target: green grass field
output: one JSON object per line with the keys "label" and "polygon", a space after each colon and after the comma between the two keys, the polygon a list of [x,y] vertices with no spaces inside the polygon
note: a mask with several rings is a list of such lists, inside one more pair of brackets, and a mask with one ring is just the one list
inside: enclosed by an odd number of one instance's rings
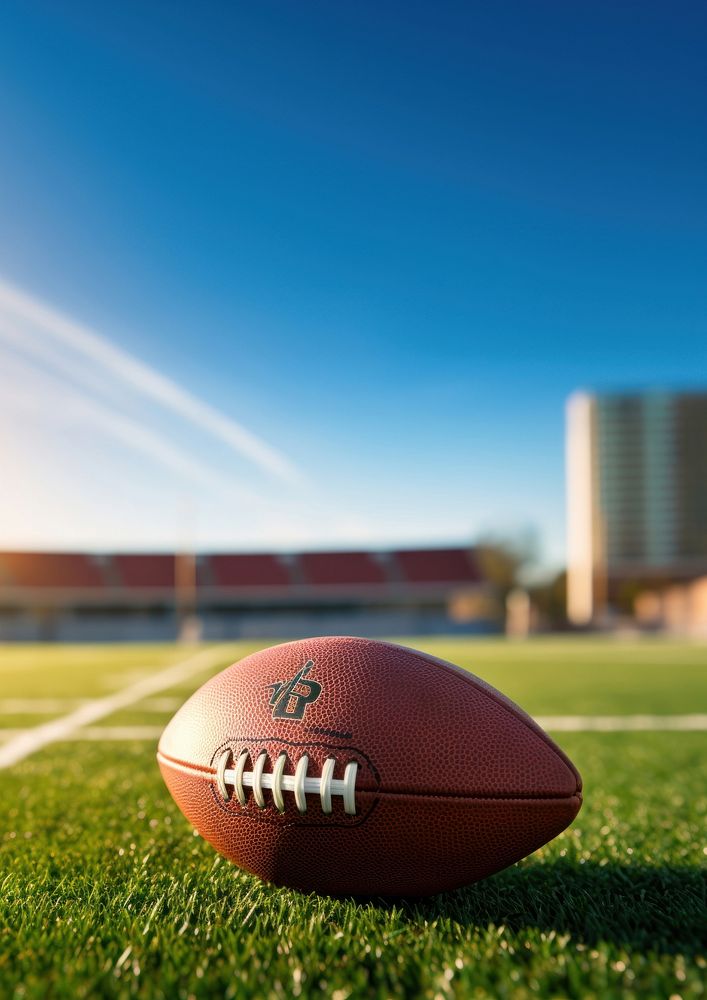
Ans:
{"label": "green grass field", "polygon": [[[250,642],[216,652],[216,661],[172,687],[92,724],[92,738],[54,742],[0,773],[0,997],[335,997],[632,997],[695,998],[707,993],[707,732],[564,732],[556,737],[580,768],[585,782],[585,804],[574,826],[554,842],[511,869],[473,887],[420,902],[320,898],[266,886],[222,860],[190,828],[166,792],[155,763],[155,739],[102,739],[98,729],[137,726],[160,729],[183,698],[210,674],[258,645]],[[412,643],[474,670],[538,716],[707,713],[707,647],[660,641],[536,640],[523,644],[455,639]],[[81,699],[102,698],[193,654],[174,647],[17,647],[0,647],[0,731],[0,750],[20,728],[42,725],[73,710]]]}

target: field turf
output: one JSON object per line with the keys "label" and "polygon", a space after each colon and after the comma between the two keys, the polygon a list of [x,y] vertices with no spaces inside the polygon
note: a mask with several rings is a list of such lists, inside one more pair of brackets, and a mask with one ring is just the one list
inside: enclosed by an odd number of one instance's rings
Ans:
{"label": "field turf", "polygon": [[[310,997],[598,997],[697,998],[707,994],[707,732],[565,732],[556,736],[584,774],[585,805],[572,829],[520,864],[476,886],[423,901],[339,900],[268,887],[224,861],[192,831],[167,794],[155,764],[155,740],[100,740],[99,727],[161,726],[183,698],[213,672],[257,645],[251,642],[219,651],[217,662],[174,687],[93,724],[93,739],[55,742],[0,773],[0,997]],[[537,716],[707,713],[707,647],[662,641],[536,640],[526,643],[449,640],[409,642],[475,670]],[[71,711],[79,699],[103,697],[192,654],[176,647],[5,647],[0,657],[0,730],[36,726]]]}

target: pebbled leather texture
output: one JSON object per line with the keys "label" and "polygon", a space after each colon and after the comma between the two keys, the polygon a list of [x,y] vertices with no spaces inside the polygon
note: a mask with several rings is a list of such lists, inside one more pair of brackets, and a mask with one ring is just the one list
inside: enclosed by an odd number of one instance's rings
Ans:
{"label": "pebbled leather texture", "polygon": [[[557,835],[573,820],[581,805],[581,779],[570,761],[528,715],[488,684],[464,670],[419,652],[392,644],[353,637],[323,637],[279,645],[248,656],[210,680],[188,700],[165,729],[157,755],[165,781],[181,810],[202,836],[237,865],[267,880],[304,890],[335,894],[424,895],[468,884],[514,863]],[[307,812],[299,813],[291,791],[283,791],[285,811],[280,814],[266,788],[264,810],[256,805],[250,787],[243,807],[233,793],[226,801],[219,791],[215,773],[222,753],[228,752],[229,769],[245,749],[249,754],[247,770],[251,771],[259,754],[266,753],[265,772],[272,772],[279,754],[287,754],[285,774],[293,775],[300,756],[308,755],[308,777],[320,777],[327,756],[335,758],[334,778],[343,778],[347,762],[356,760],[356,815],[346,815],[341,795],[332,796],[332,813],[324,814],[318,793],[307,793]]]}

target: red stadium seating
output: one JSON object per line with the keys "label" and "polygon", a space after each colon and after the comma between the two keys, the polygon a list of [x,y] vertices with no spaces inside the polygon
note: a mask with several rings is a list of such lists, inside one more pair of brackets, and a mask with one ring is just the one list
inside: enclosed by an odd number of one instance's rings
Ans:
{"label": "red stadium seating", "polygon": [[393,553],[401,572],[404,581],[410,583],[469,583],[478,583],[482,578],[471,552],[463,549],[431,549],[429,550],[400,550]]}
{"label": "red stadium seating", "polygon": [[353,584],[367,585],[386,584],[388,580],[383,568],[369,552],[334,552],[302,553],[297,559],[302,570],[305,583],[317,585],[342,585]]}
{"label": "red stadium seating", "polygon": [[127,555],[122,554],[114,556],[112,561],[119,585],[130,588],[173,588],[175,584],[175,555],[131,554]]}
{"label": "red stadium seating", "polygon": [[[291,578],[287,566],[277,557],[273,555],[249,554],[239,555],[214,555],[207,557],[213,585],[223,587],[285,587],[291,585]],[[200,566],[200,579],[206,575]]]}
{"label": "red stadium seating", "polygon": [[56,553],[32,553],[10,552],[0,554],[0,580],[10,586],[23,587],[67,588],[102,588],[104,584],[103,574],[99,565],[86,554]]}
{"label": "red stadium seating", "polygon": [[[267,591],[295,587],[301,594],[311,587],[316,594],[328,587],[380,588],[404,585],[417,586],[471,585],[481,582],[482,577],[471,549],[441,549],[399,550],[387,553],[383,559],[368,551],[328,552],[310,552],[295,554],[287,558],[271,554],[215,554],[198,559],[198,583],[200,587]],[[46,553],[0,553],[0,585],[22,588],[54,588],[59,590],[109,588],[115,592],[119,590],[155,589],[170,590],[175,587],[175,556],[170,554],[116,554],[101,561],[84,554]]]}
{"label": "red stadium seating", "polygon": [[480,574],[473,550],[448,549],[246,554],[217,554],[182,557],[174,554],[81,554],[0,552],[0,641],[130,641],[169,640],[180,634],[210,638],[290,638],[316,634],[427,635],[459,631],[497,631],[500,619],[492,600],[472,601],[462,607],[457,598],[493,593],[492,585]]}

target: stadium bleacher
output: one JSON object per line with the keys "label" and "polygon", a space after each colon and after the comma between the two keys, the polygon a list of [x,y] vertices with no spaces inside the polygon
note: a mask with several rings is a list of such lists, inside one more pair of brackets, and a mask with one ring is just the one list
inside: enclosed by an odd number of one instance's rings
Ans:
{"label": "stadium bleacher", "polygon": [[0,556],[0,586],[21,588],[91,589],[104,587],[105,579],[101,566],[95,558],[84,554],[66,553],[2,552]]}
{"label": "stadium bleacher", "polygon": [[373,553],[361,551],[355,552],[307,552],[299,555],[298,560],[304,580],[310,584],[320,586],[343,586],[358,585],[369,586],[384,585],[389,582],[389,577],[386,573],[380,560]]}
{"label": "stadium bleacher", "polygon": [[443,583],[476,584],[481,581],[480,571],[471,551],[459,548],[442,549],[398,550],[392,554],[400,567],[404,580],[412,584]]}
{"label": "stadium bleacher", "polygon": [[[208,638],[296,636],[338,632],[370,635],[432,633],[495,629],[497,622],[486,610],[468,620],[459,620],[459,606],[493,607],[493,589],[482,576],[472,549],[458,548],[289,553],[219,553],[188,557],[191,572],[178,573],[186,564],[176,555],[151,553],[133,554],[0,553],[0,639],[27,638],[113,639],[173,639],[186,608],[202,622],[202,634]],[[469,595],[483,595],[491,601],[468,602]]]}
{"label": "stadium bleacher", "polygon": [[222,555],[216,554],[200,558],[198,570],[198,580],[200,584],[226,588],[251,588],[288,587],[292,582],[290,573],[284,561],[276,555],[268,554],[234,554]]}
{"label": "stadium bleacher", "polygon": [[175,556],[166,554],[119,554],[113,556],[111,560],[119,586],[131,588],[157,588],[170,589],[175,587]]}

